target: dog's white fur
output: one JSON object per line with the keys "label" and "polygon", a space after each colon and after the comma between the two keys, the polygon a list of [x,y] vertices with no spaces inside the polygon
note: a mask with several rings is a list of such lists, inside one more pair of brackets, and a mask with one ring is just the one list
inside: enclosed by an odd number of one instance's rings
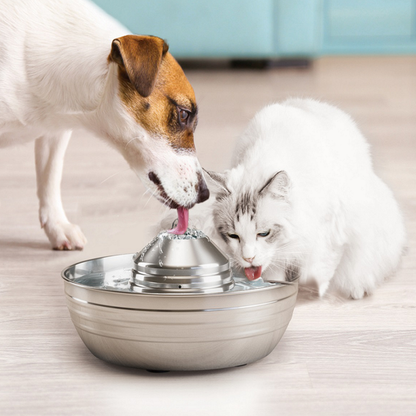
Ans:
{"label": "dog's white fur", "polygon": [[73,129],[84,128],[103,138],[121,152],[131,167],[151,189],[156,191],[156,186],[144,175],[150,170],[155,171],[163,184],[167,194],[180,205],[193,205],[197,197],[194,190],[201,170],[195,154],[191,152],[175,152],[166,140],[153,137],[129,115],[118,94],[117,64],[107,61],[113,39],[128,34],[128,30],[103,12],[95,5],[84,0],[3,0],[0,9],[0,147],[36,140],[35,148],[38,192],[40,204],[40,221],[54,247],[64,249],[82,248],[86,240],[79,227],[68,221],[61,202],[60,187],[64,154]]}

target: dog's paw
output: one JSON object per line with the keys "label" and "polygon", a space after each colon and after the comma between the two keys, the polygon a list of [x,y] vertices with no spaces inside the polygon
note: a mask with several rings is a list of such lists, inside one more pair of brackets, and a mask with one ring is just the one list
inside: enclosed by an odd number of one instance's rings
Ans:
{"label": "dog's paw", "polygon": [[68,222],[62,222],[52,223],[52,224],[48,221],[44,227],[46,233],[51,243],[54,250],[82,250],[87,242],[87,241],[81,230],[79,226],[72,224]]}

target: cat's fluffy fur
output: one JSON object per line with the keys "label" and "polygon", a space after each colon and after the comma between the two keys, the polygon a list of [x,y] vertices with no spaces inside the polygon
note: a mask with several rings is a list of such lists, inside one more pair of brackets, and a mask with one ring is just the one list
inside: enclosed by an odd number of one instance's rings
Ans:
{"label": "cat's fluffy fur", "polygon": [[256,115],[237,143],[232,169],[222,174],[210,173],[214,184],[211,188],[217,196],[200,208],[206,211],[198,216],[191,212],[191,222],[211,236],[232,257],[235,266],[248,270],[262,266],[264,279],[291,278],[298,273],[301,282],[316,281],[321,297],[330,285],[357,300],[368,294],[398,267],[405,241],[405,232],[401,213],[392,193],[374,172],[368,143],[349,116],[333,106],[312,100],[291,99],[281,104],[269,105]]}

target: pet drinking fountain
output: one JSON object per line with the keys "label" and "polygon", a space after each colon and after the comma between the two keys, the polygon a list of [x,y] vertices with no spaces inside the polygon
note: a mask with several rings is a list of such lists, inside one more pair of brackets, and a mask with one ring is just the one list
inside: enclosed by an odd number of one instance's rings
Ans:
{"label": "pet drinking fountain", "polygon": [[162,232],[138,253],[104,257],[88,260],[68,267],[61,273],[64,281],[67,305],[74,325],[84,343],[94,355],[103,360],[120,365],[158,371],[180,370],[184,371],[217,369],[244,365],[265,357],[275,348],[290,321],[295,304],[299,282],[265,282],[261,279],[251,282],[231,269],[229,260],[202,232],[188,229],[182,236]]}

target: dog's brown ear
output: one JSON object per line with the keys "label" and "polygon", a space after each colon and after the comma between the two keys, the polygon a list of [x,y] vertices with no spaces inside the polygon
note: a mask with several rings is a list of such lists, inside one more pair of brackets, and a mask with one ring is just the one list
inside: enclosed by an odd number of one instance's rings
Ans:
{"label": "dog's brown ear", "polygon": [[121,68],[125,70],[130,81],[141,96],[148,97],[151,93],[155,85],[156,79],[163,56],[168,52],[168,45],[163,39],[156,37],[148,36],[127,35],[113,40],[109,60],[118,64]]}

